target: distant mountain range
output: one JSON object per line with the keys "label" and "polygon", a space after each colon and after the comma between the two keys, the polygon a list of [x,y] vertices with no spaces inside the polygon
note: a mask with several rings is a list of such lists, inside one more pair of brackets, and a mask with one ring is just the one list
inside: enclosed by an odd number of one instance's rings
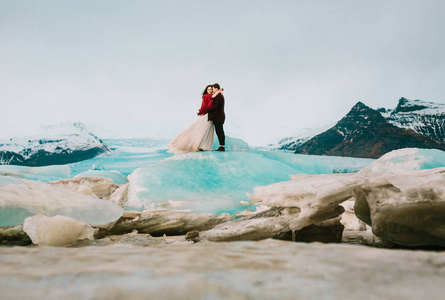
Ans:
{"label": "distant mountain range", "polygon": [[382,108],[377,109],[388,122],[396,126],[403,128],[411,129],[416,132],[438,141],[445,142],[445,104],[421,101],[422,100],[409,100],[405,98],[401,98],[396,108],[392,110],[386,110]]}
{"label": "distant mountain range", "polygon": [[7,164],[27,166],[41,166],[63,164],[67,164],[92,158],[96,156],[110,151],[106,145],[97,137],[86,129],[82,123],[69,123],[55,126],[49,126],[45,127],[42,133],[36,136],[32,136],[19,138],[14,138],[4,141],[0,141],[0,164]]}
{"label": "distant mountain range", "polygon": [[335,123],[315,128],[304,128],[300,130],[297,134],[291,137],[287,137],[280,140],[277,145],[271,145],[273,148],[283,150],[295,150],[301,145],[308,141],[313,137],[327,130],[335,125]]}
{"label": "distant mountain range", "polygon": [[401,98],[396,108],[392,109],[379,108],[375,110],[360,102],[355,105],[348,114],[336,124],[325,131],[315,130],[311,131],[307,130],[294,137],[282,139],[275,148],[291,150],[296,153],[373,158],[377,158],[388,152],[396,149],[413,147],[418,148],[432,148],[445,150],[445,105],[436,103]]}

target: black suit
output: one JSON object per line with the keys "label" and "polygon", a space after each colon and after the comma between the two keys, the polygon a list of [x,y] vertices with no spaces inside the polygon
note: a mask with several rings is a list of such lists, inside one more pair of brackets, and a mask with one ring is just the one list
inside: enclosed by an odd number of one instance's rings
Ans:
{"label": "black suit", "polygon": [[220,145],[225,145],[225,136],[223,128],[223,125],[225,121],[225,117],[224,106],[225,102],[224,100],[224,96],[220,94],[218,94],[214,99],[214,103],[213,108],[210,109],[208,113],[208,120],[213,122],[215,126],[215,129]]}

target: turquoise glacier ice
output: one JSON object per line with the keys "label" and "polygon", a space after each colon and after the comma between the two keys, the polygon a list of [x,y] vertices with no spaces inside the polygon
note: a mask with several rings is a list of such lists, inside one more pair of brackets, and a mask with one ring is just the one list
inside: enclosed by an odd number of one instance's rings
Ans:
{"label": "turquoise glacier ice", "polygon": [[[101,224],[115,220],[123,213],[121,209],[109,203],[59,188],[45,182],[80,176],[98,176],[110,178],[117,184],[129,184],[128,200],[124,208],[128,210],[177,209],[214,214],[226,213],[235,214],[245,209],[256,209],[249,202],[248,194],[253,194],[253,188],[290,180],[289,175],[304,174],[325,174],[351,172],[397,173],[414,170],[427,169],[445,166],[445,152],[438,150],[416,149],[400,149],[386,154],[378,160],[306,155],[301,155],[279,151],[265,151],[252,148],[242,140],[228,138],[226,152],[207,151],[175,155],[167,154],[165,146],[167,142],[148,139],[110,141],[114,151],[109,154],[79,163],[60,166],[40,167],[0,166],[0,226],[19,224],[28,216],[41,213],[51,216],[59,214],[71,217],[92,224]],[[214,148],[218,146],[216,138]]]}
{"label": "turquoise glacier ice", "polygon": [[180,154],[150,166],[137,169],[130,175],[129,198],[125,209],[154,209],[158,208],[181,209],[187,209],[197,212],[217,214],[222,213],[235,213],[247,208],[239,203],[248,201],[247,193],[252,193],[254,187],[290,180],[289,174],[321,174],[332,173],[332,165],[325,161],[310,156],[298,155],[280,152],[246,150],[248,151],[206,152],[200,152]]}
{"label": "turquoise glacier ice", "polygon": [[[234,138],[232,137],[226,136],[225,141],[225,146],[226,150],[235,151],[245,150],[249,150],[250,148],[248,144],[249,143],[247,143],[241,139]],[[212,148],[214,150],[218,149],[220,145],[218,140],[215,136]]]}

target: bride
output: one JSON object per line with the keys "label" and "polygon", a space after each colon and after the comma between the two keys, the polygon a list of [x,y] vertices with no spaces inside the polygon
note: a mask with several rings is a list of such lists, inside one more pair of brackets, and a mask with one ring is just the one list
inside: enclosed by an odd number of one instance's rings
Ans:
{"label": "bride", "polygon": [[192,123],[186,128],[168,144],[169,151],[167,152],[176,154],[186,152],[205,151],[212,150],[214,135],[214,125],[212,121],[208,121],[208,112],[213,106],[213,98],[224,90],[222,89],[218,90],[214,95],[212,85],[208,85],[202,93],[202,104],[198,114],[198,119]]}

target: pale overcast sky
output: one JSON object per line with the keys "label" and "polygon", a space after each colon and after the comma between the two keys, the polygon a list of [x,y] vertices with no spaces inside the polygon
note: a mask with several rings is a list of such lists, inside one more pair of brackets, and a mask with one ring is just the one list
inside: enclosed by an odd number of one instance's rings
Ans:
{"label": "pale overcast sky", "polygon": [[445,103],[445,1],[411,0],[388,1],[297,1],[192,1],[109,1],[66,1],[58,0],[30,1],[0,0],[0,139],[30,133],[41,124],[81,121],[92,131],[101,137],[172,137],[194,120],[201,101],[201,92],[206,85],[217,82],[225,88],[227,122],[225,127],[227,135],[242,138],[255,145],[266,144],[297,132],[299,128],[314,127],[337,121],[359,100],[374,108],[381,107],[394,108],[400,97]]}

